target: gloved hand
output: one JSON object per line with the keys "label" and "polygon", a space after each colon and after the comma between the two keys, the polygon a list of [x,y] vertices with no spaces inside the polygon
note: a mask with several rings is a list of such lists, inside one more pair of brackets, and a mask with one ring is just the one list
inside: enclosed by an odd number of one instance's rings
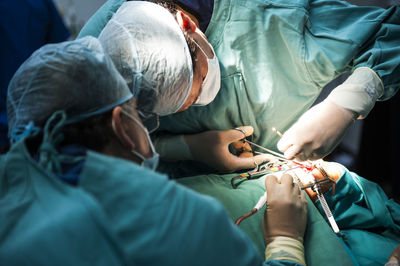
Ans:
{"label": "gloved hand", "polygon": [[284,133],[277,146],[280,151],[284,152],[285,157],[289,159],[295,158],[298,160],[303,161],[308,159],[313,160],[321,158],[330,153],[337,145],[340,142],[349,126],[354,122],[354,114],[350,111],[338,106],[329,100],[325,100],[311,108],[299,118],[299,119],[289,130]]}
{"label": "gloved hand", "polygon": [[[325,193],[327,191],[332,187],[333,187],[332,193],[334,194],[335,184],[343,174],[343,170],[340,164],[332,162],[328,162],[321,160],[318,161],[319,168],[322,168],[322,171],[324,171],[332,181],[331,183],[326,183],[321,185],[320,189],[321,193]],[[325,179],[325,177],[321,170],[317,168],[316,168],[312,170],[312,174],[316,180],[320,180]],[[313,202],[318,199],[316,192],[315,192],[310,188],[305,189],[305,190]]]}
{"label": "gloved hand", "polygon": [[300,189],[297,184],[293,183],[292,177],[285,173],[281,178],[280,183],[275,176],[271,175],[267,176],[265,180],[265,184],[267,193],[267,205],[263,219],[263,230],[265,243],[268,245],[275,237],[282,236],[290,237],[302,241],[307,223],[307,207],[306,209],[307,201],[305,195]]}
{"label": "gloved hand", "polygon": [[[249,152],[242,152],[240,158],[229,151],[229,146],[231,143],[235,143],[234,148],[240,148],[241,144],[236,142],[246,137],[253,134],[253,127],[249,126],[244,126],[240,127],[246,134],[238,130],[233,129],[222,131],[207,131],[202,133],[190,135],[184,135],[183,138],[187,144],[194,160],[200,161],[221,172],[227,173],[242,169],[255,168],[255,163],[258,164],[273,159],[273,155],[265,154],[254,156],[249,156]],[[247,148],[246,143],[243,143],[243,148]]]}
{"label": "gloved hand", "polygon": [[277,146],[279,150],[285,153],[285,157],[289,159],[307,160],[308,159],[313,160],[322,158],[333,150],[340,141],[348,128],[357,117],[361,119],[367,116],[377,100],[383,93],[383,85],[377,74],[372,70],[366,67],[360,67],[355,70],[344,83],[335,88],[323,102],[314,106],[301,116],[297,122],[283,135]]}

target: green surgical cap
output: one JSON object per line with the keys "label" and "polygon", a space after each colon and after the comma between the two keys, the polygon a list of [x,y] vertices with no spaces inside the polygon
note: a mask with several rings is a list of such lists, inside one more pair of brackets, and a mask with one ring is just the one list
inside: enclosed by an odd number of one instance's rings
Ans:
{"label": "green surgical cap", "polygon": [[20,67],[14,75],[8,88],[7,106],[10,142],[13,142],[22,136],[28,135],[33,124],[35,128],[42,128],[49,117],[57,111],[61,110],[65,111],[67,118],[66,123],[73,123],[97,114],[103,113],[127,101],[133,96],[124,80],[114,66],[112,61],[104,51],[99,41],[92,37],[86,37],[78,40],[46,45],[34,52]]}
{"label": "green surgical cap", "polygon": [[193,70],[192,61],[188,46],[182,31],[172,14],[166,9],[154,3],[136,1],[124,2],[113,17],[107,24],[99,36],[101,43],[126,81],[134,96],[137,99],[139,110],[160,115],[167,115],[177,112],[182,106],[190,93],[193,76]]}

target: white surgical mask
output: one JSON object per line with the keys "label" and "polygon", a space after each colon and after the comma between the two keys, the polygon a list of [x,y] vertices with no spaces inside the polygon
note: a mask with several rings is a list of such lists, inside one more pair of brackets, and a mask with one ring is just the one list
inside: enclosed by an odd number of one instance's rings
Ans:
{"label": "white surgical mask", "polygon": [[153,156],[150,158],[145,158],[143,155],[136,151],[132,149],[131,152],[136,156],[143,160],[142,161],[141,165],[146,168],[154,170],[157,168],[159,161],[159,155],[155,150],[154,146],[152,142],[147,129],[133,116],[124,110],[122,110],[123,113],[132,120],[139,125],[142,130],[144,130],[144,131],[149,142],[150,148],[152,152]]}
{"label": "white surgical mask", "polygon": [[212,46],[210,45],[213,55],[214,55],[212,59],[209,59],[206,54],[200,46],[196,43],[200,49],[207,58],[207,62],[208,66],[207,74],[202,84],[202,88],[200,93],[197,99],[193,105],[196,106],[203,106],[208,104],[213,101],[217,94],[220,88],[220,71],[218,59],[216,55]]}

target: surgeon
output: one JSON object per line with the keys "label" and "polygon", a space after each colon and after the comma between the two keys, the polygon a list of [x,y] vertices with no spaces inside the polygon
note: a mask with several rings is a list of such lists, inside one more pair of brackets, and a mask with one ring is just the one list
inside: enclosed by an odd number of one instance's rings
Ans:
{"label": "surgeon", "polygon": [[[267,179],[269,197],[267,209],[264,216],[264,238],[267,244],[265,261],[260,257],[249,238],[231,222],[225,210],[220,203],[210,197],[200,195],[152,171],[157,166],[158,158],[145,127],[141,124],[136,100],[97,39],[88,37],[74,41],[47,45],[38,50],[22,64],[10,82],[7,106],[12,144],[10,151],[0,157],[0,233],[1,237],[0,260],[2,265],[259,265],[305,265],[303,239],[307,218],[305,194],[294,184],[291,175],[284,175],[280,180],[273,176]],[[151,97],[146,99],[150,104],[155,98]]]}
{"label": "surgeon", "polygon": [[[207,64],[195,42],[181,30],[174,17],[164,8],[155,4],[146,2],[128,2],[121,6],[115,16],[107,24],[99,36],[100,41],[115,63],[117,68],[138,100],[138,105],[144,120],[150,131],[156,128],[158,116],[163,116],[185,110],[202,96],[198,96],[200,90],[207,93],[206,89],[202,89],[202,81],[205,77]],[[236,156],[228,151],[228,145],[243,138],[243,134],[236,130],[229,130],[229,134],[221,134],[217,131],[209,131],[194,137],[188,136],[163,136],[156,139],[156,150],[161,154],[161,158],[174,161],[191,158],[193,144],[189,149],[186,141],[193,141],[210,148],[206,150],[207,154],[200,154],[195,152],[196,158],[223,172],[246,168],[254,168],[255,163],[259,164],[272,158],[265,154],[252,157]],[[145,100],[150,95],[156,95],[157,100],[150,104]],[[252,127],[245,127],[246,135],[252,135]],[[218,62],[214,56],[214,65],[218,71]],[[220,78],[215,76],[212,81],[219,82]]]}
{"label": "surgeon", "polygon": [[[193,1],[177,1],[177,5],[169,3],[162,5],[170,9],[181,29],[190,40],[195,54],[192,85],[184,88],[195,101],[187,111],[178,113],[188,107],[183,106],[172,115],[161,119],[160,131],[168,132],[174,136],[160,137],[155,145],[163,157],[200,160],[212,167],[227,172],[242,168],[236,160],[219,160],[216,154],[225,154],[229,143],[235,141],[237,132],[229,129],[244,125],[253,125],[249,132],[256,143],[274,149],[276,144],[288,159],[296,158],[300,160],[320,158],[331,152],[354,121],[366,117],[376,101],[389,99],[399,89],[400,38],[400,12],[397,5],[386,10],[376,7],[360,7],[351,5],[343,1]],[[118,39],[123,38],[108,28],[116,29],[115,24],[123,25],[127,20],[128,9],[133,7],[124,1],[110,0],[97,13],[81,32],[80,36],[91,34],[96,36],[105,27],[99,39],[118,45]],[[325,85],[339,75],[352,70],[352,75],[341,85],[334,89],[325,101],[309,109]],[[122,47],[118,50],[122,58],[116,62],[125,62],[124,56],[131,51]],[[270,130],[272,126],[285,133],[281,139]],[[148,13],[152,13],[154,8],[148,4]],[[154,42],[162,46],[162,41],[153,38]],[[212,142],[215,148],[203,144]],[[176,98],[171,97],[169,102],[177,102]],[[114,12],[111,23],[106,23]],[[149,25],[147,31],[155,29]],[[196,75],[200,76],[196,82]]]}

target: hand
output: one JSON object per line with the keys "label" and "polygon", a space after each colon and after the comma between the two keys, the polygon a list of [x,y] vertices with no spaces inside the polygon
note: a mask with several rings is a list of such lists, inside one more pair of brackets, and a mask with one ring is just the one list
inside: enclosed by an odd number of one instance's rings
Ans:
{"label": "hand", "polygon": [[267,193],[267,207],[264,214],[263,223],[264,240],[267,245],[277,236],[284,236],[294,238],[298,240],[302,240],[305,231],[307,220],[307,207],[306,209],[307,201],[305,195],[296,184],[294,184],[291,175],[286,174],[281,177],[280,183],[275,176],[271,175],[266,177],[265,182]]}
{"label": "hand", "polygon": [[322,158],[332,151],[342,139],[346,131],[353,122],[354,120],[354,113],[339,106],[328,100],[326,100],[316,105],[303,114],[295,124],[287,131],[286,131],[277,145],[278,149],[282,152],[284,152],[285,157],[289,159],[296,159],[301,161],[308,160],[314,160]]}
{"label": "hand", "polygon": [[207,131],[202,133],[191,135],[184,135],[184,139],[189,148],[194,160],[200,161],[221,172],[227,173],[242,169],[255,168],[255,163],[258,164],[273,159],[273,156],[266,154],[248,157],[249,156],[248,152],[243,153],[239,157],[233,154],[229,151],[229,145],[242,139],[246,136],[249,136],[253,134],[253,128],[250,126],[245,126],[241,127],[246,133],[244,136],[243,132],[234,129],[222,131]]}
{"label": "hand", "polygon": [[[322,169],[325,173],[333,182],[328,183],[324,184],[321,184],[320,189],[321,193],[325,193],[327,191],[332,187],[333,187],[332,193],[334,194],[335,193],[334,189],[335,189],[334,185],[339,179],[342,175],[343,174],[343,170],[342,169],[338,163],[328,162],[322,161],[324,160],[319,160],[318,162],[319,168],[323,168]],[[321,180],[326,178],[323,172],[317,168],[316,168],[312,170],[312,175],[314,176],[315,180]],[[315,192],[310,188],[305,189],[305,190],[313,202],[318,199],[316,192]]]}

